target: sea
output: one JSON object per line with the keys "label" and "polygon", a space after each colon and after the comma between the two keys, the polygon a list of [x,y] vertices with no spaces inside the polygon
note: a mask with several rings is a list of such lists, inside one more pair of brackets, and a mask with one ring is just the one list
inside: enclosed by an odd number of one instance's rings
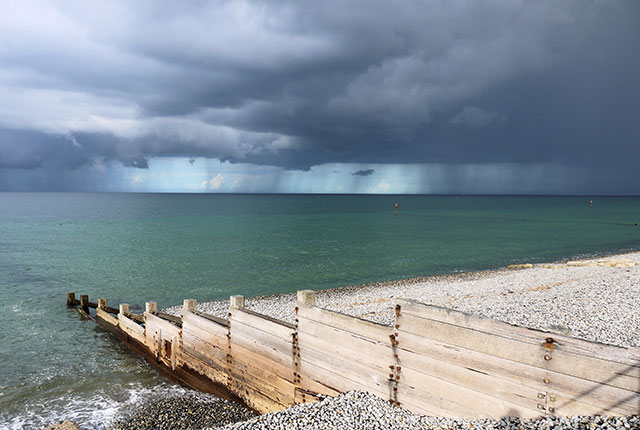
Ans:
{"label": "sea", "polygon": [[347,195],[154,194],[84,193],[0,193],[0,429],[39,428],[69,418],[88,428],[101,429],[123,409],[154,393],[180,391],[92,322],[80,318],[76,311],[65,306],[66,293],[88,294],[92,302],[104,296],[112,306],[129,302],[133,311],[142,311],[145,301],[157,301],[160,308],[180,304],[185,297],[205,301],[225,299],[234,294],[254,296],[308,289],[321,289],[406,278],[498,268],[517,263],[535,263],[640,250],[640,197]]}

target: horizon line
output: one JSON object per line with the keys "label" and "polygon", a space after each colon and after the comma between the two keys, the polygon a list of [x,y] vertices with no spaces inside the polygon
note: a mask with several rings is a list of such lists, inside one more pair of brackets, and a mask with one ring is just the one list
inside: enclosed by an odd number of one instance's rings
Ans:
{"label": "horizon line", "polygon": [[100,194],[170,194],[193,195],[311,195],[334,196],[443,196],[486,197],[640,197],[640,194],[548,194],[526,193],[519,194],[511,193],[498,194],[494,193],[325,193],[303,192],[196,192],[174,191],[91,191],[77,190],[73,191],[67,190],[0,190],[0,193],[55,193]]}

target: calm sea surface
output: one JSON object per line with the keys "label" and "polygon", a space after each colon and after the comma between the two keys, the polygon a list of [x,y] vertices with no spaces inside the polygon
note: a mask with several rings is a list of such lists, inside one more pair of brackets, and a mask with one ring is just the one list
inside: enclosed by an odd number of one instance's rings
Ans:
{"label": "calm sea surface", "polygon": [[[83,321],[64,305],[67,291],[109,298],[109,304],[130,303],[135,312],[142,309],[146,300],[156,300],[160,307],[178,304],[186,297],[204,301],[227,298],[231,294],[250,296],[293,291],[308,288],[317,289],[418,276],[493,268],[515,263],[538,262],[640,249],[640,198],[595,198],[591,208],[588,197],[356,196],[300,195],[235,195],[0,193],[0,428],[40,427],[53,421],[71,417],[85,425],[97,428],[123,404],[133,402],[151,390],[176,390],[90,321]],[[396,201],[399,205],[399,217],[393,214]]]}

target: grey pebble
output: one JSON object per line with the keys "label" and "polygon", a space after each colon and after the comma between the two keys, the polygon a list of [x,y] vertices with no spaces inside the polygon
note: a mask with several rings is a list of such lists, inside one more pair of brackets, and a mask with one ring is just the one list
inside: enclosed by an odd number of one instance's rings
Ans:
{"label": "grey pebble", "polygon": [[111,425],[111,430],[135,430],[150,429],[154,430],[177,429],[203,429],[246,420],[255,416],[253,412],[239,404],[212,396],[188,390],[183,390],[178,394],[159,394],[146,399],[141,403],[132,407],[128,410],[122,411],[122,416]]}

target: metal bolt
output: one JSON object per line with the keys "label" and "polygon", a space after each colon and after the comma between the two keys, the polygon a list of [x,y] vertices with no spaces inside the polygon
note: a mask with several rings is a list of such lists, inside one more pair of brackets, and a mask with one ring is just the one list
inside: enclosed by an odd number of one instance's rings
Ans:
{"label": "metal bolt", "polygon": [[547,361],[551,360],[551,356],[547,354],[545,354],[544,359]]}
{"label": "metal bolt", "polygon": [[546,384],[549,384],[550,382],[550,380],[546,378],[542,381]]}

